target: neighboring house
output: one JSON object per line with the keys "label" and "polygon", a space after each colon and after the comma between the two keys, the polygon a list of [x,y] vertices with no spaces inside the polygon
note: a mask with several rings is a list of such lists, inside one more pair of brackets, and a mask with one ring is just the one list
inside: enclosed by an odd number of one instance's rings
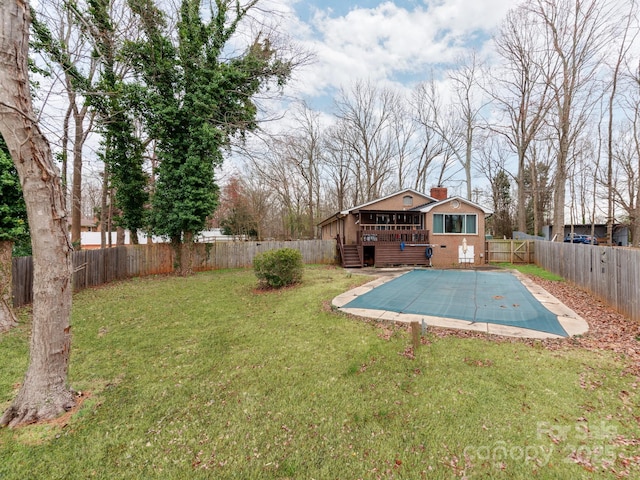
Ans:
{"label": "neighboring house", "polygon": [[[194,240],[200,243],[211,243],[221,241],[229,241],[246,240],[237,236],[224,235],[221,229],[216,228],[214,229],[201,232]],[[82,249],[97,249],[101,248],[101,241],[102,239],[101,232],[81,231],[81,245]],[[154,236],[150,238],[144,233],[138,232],[138,244],[159,243],[163,243],[168,241],[167,239],[159,236]],[[124,232],[124,245],[132,245],[130,232],[128,230]],[[117,243],[117,231],[111,232],[111,245],[115,246]],[[108,235],[105,243],[109,244]]]}
{"label": "neighboring house", "polygon": [[[95,218],[81,217],[81,232],[100,232],[100,222]],[[69,215],[68,220],[68,224],[69,232],[71,229],[71,218]]]}
{"label": "neighboring house", "polygon": [[[614,246],[629,246],[629,227],[626,225],[618,224],[614,224],[613,229],[613,242]],[[560,236],[564,238],[571,233],[582,235],[591,235],[592,224],[576,224],[574,225],[565,225],[564,229]],[[607,224],[595,224],[594,229],[595,235],[600,245],[607,245]],[[552,226],[545,226],[543,229],[543,233],[546,239],[549,240],[553,238],[554,233]]]}
{"label": "neighboring house", "polygon": [[348,267],[403,265],[419,265],[440,267],[465,266],[484,263],[485,235],[485,220],[492,212],[475,203],[459,197],[448,198],[446,187],[432,188],[429,196],[409,188],[385,197],[336,213],[319,224],[322,239],[336,239],[342,265]]}

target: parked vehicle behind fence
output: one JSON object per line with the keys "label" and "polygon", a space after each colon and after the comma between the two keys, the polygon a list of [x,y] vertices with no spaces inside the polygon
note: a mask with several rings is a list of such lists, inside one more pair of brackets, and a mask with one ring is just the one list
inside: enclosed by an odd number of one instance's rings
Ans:
{"label": "parked vehicle behind fence", "polygon": [[588,235],[583,235],[573,233],[575,234],[568,234],[564,239],[564,243],[576,243],[589,244],[598,245],[598,242],[596,238]]}

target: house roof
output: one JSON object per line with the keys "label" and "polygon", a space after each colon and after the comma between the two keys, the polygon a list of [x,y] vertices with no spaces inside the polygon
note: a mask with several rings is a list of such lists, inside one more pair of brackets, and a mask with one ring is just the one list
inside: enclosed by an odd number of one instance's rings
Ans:
{"label": "house roof", "polygon": [[[429,199],[431,201],[435,201],[437,200],[430,196],[411,188],[407,188],[376,199],[341,211],[334,214],[317,224],[321,226],[329,222],[334,219],[341,218],[355,212],[390,198],[400,195],[409,193]],[[415,210],[413,208],[408,210]]]}
{"label": "house roof", "polygon": [[341,214],[346,215],[355,211],[357,211],[385,200],[399,195],[409,193],[430,199],[430,200],[435,201],[435,199],[423,193],[416,190],[410,188],[406,188],[406,189],[399,191],[393,193],[388,195],[360,205],[351,208],[340,212]]}
{"label": "house roof", "polygon": [[[81,221],[80,223],[81,227],[95,227],[97,226],[99,222],[96,218],[82,217],[81,216]],[[71,225],[72,221],[70,214],[67,218],[67,222],[69,226]]]}
{"label": "house roof", "polygon": [[432,210],[433,208],[455,201],[469,205],[480,210],[487,216],[492,215],[493,211],[482,206],[476,203],[459,196],[456,196],[424,205],[416,207],[411,210],[418,211],[422,213],[426,213]]}

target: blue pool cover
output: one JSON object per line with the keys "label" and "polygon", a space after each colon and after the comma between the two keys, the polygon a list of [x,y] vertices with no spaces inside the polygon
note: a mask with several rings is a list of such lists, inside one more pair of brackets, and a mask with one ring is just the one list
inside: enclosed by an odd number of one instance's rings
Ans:
{"label": "blue pool cover", "polygon": [[424,315],[465,320],[475,322],[498,324],[530,329],[567,337],[568,335],[559,322],[556,316],[541,304],[512,273],[506,272],[463,270],[414,270],[379,286],[349,302],[342,308],[355,308],[391,311],[401,313]]}

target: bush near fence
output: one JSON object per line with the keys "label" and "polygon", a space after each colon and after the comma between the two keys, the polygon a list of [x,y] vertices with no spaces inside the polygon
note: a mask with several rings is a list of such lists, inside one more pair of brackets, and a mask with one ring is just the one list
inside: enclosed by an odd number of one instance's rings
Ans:
{"label": "bush near fence", "polygon": [[[174,271],[174,251],[170,244],[153,244],[151,245],[131,245],[95,250],[84,250],[73,252],[73,283],[74,291],[132,277],[159,274],[168,274]],[[263,242],[232,242],[196,243],[193,256],[194,271],[203,271],[228,268],[250,268],[256,254],[285,247],[300,250],[304,264],[334,264],[336,257],[336,240],[305,240],[284,242],[271,241]],[[32,286],[33,270],[31,257],[18,257],[13,259],[12,267],[13,295],[13,303],[16,308],[31,303],[33,296]]]}

